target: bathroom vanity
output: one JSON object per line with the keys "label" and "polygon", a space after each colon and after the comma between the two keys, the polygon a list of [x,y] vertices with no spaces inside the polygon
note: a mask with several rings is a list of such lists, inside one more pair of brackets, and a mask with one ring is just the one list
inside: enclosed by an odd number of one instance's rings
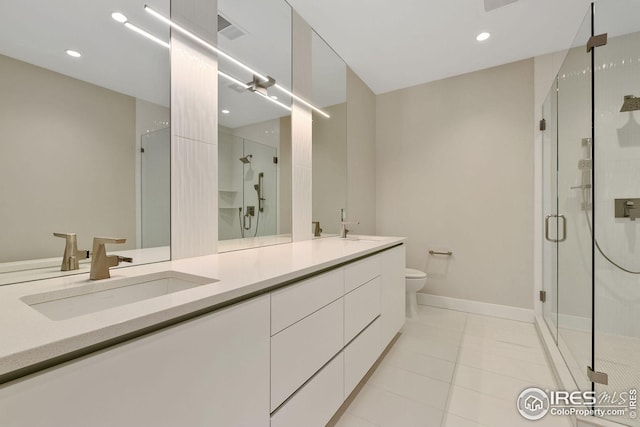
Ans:
{"label": "bathroom vanity", "polygon": [[[82,275],[0,287],[1,346],[0,351],[0,426],[226,426],[324,426],[351,393],[404,323],[405,298],[404,281],[405,250],[400,237],[363,237],[358,240],[327,238],[116,270],[111,279],[90,283]],[[137,302],[131,302],[131,291],[152,280],[165,288],[153,297],[140,290]],[[93,299],[95,294],[110,295],[117,291],[122,294],[102,308]],[[74,305],[83,304],[81,311],[67,311]]]}

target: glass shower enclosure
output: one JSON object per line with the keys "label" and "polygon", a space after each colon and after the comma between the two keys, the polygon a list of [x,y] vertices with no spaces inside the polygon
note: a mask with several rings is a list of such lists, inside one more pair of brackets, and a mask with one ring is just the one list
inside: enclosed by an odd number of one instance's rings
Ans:
{"label": "glass shower enclosure", "polygon": [[543,249],[543,317],[578,388],[583,391],[595,391],[597,401],[592,409],[602,409],[598,416],[629,426],[640,426],[634,402],[640,383],[640,219],[640,151],[640,98],[640,60],[640,0],[602,0],[592,4],[543,105],[543,211],[545,238]]}

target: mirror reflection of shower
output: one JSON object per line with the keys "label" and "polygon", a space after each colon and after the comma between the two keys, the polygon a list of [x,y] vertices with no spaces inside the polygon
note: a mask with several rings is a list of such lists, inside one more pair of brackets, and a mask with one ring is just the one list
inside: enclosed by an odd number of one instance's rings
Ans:
{"label": "mirror reflection of shower", "polygon": [[219,139],[219,240],[251,238],[277,234],[277,149],[273,146],[224,132],[220,132]]}

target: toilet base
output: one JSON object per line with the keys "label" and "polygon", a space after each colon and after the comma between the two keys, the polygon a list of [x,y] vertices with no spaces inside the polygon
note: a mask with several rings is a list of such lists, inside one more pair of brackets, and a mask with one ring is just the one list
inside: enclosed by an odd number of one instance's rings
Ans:
{"label": "toilet base", "polygon": [[412,318],[417,316],[418,312],[417,295],[416,292],[407,292],[406,295],[406,315],[408,318]]}

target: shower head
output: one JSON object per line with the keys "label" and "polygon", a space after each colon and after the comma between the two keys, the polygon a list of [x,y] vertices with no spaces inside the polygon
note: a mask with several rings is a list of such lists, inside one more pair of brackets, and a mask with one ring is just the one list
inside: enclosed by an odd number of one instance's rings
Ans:
{"label": "shower head", "polygon": [[238,159],[244,164],[250,163],[251,161],[252,155],[250,154],[240,158]]}
{"label": "shower head", "polygon": [[620,112],[628,112],[640,110],[640,98],[636,97],[633,95],[627,95],[625,96],[624,97],[624,101],[622,106],[620,110]]}

